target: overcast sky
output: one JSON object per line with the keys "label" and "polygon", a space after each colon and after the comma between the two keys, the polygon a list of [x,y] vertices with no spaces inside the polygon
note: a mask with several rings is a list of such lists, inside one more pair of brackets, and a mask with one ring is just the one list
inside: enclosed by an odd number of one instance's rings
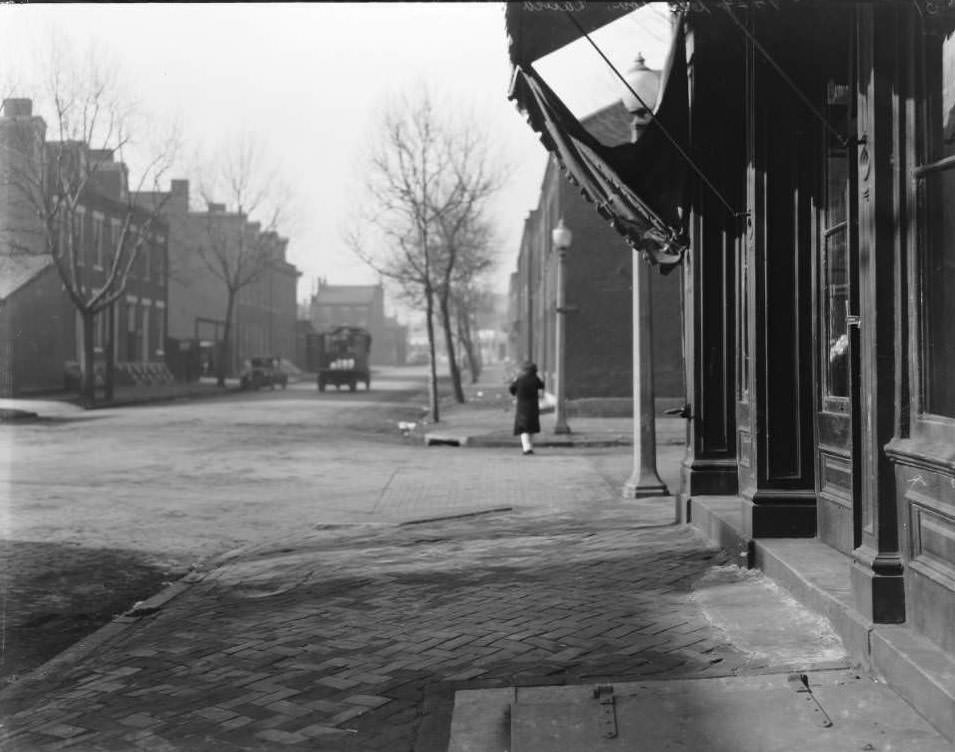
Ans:
{"label": "overcast sky", "polygon": [[[216,4],[0,5],[0,68],[24,83],[35,73],[33,59],[58,34],[82,50],[92,43],[107,50],[142,103],[160,118],[168,117],[181,123],[186,156],[248,131],[260,138],[295,193],[298,217],[290,231],[289,258],[303,273],[299,298],[306,296],[313,278],[324,275],[333,285],[376,282],[375,275],[346,249],[341,237],[364,148],[387,97],[424,82],[467,104],[480,117],[502,155],[514,166],[513,177],[495,205],[503,262],[494,279],[501,291],[514,265],[526,212],[535,207],[547,154],[506,95],[510,75],[502,3],[414,3]],[[615,84],[606,74],[580,75],[579,60],[601,67],[592,50],[566,50],[564,59],[551,62],[559,90],[581,114],[613,101]],[[641,47],[650,67],[661,67],[665,53],[666,28],[658,12],[639,27],[630,16],[595,37],[624,69]],[[567,68],[575,54],[579,65]],[[188,164],[178,171],[188,178]]]}

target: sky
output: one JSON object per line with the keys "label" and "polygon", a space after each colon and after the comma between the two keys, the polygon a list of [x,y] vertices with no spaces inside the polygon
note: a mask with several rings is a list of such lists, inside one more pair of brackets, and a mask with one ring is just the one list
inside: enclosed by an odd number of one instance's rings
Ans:
{"label": "sky", "polygon": [[[183,138],[179,169],[169,177],[192,177],[195,156],[248,133],[257,138],[294,196],[294,220],[281,232],[289,237],[288,257],[300,270],[299,300],[307,297],[317,276],[333,284],[371,284],[378,276],[351,253],[341,238],[356,200],[360,200],[360,168],[384,105],[391,97],[425,83],[480,118],[498,155],[510,165],[510,179],[491,207],[500,240],[499,263],[491,284],[502,293],[516,262],[524,218],[536,206],[547,154],[535,134],[506,96],[510,77],[502,3],[429,3],[56,4],[0,5],[0,68],[21,85],[16,96],[32,96],[24,86],[37,74],[37,56],[49,48],[51,39],[65,39],[78,51],[94,46],[115,62],[128,89],[156,121],[178,122]],[[587,114],[619,97],[619,86],[593,52],[579,41],[541,61],[540,71],[577,114]],[[593,37],[623,71],[641,50],[651,68],[660,68],[666,52],[666,24],[658,9],[644,9],[598,31]]]}

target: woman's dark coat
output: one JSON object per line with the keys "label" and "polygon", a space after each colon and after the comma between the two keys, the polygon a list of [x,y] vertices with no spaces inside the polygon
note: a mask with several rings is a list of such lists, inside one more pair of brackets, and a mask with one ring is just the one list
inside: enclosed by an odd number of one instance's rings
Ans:
{"label": "woman's dark coat", "polygon": [[517,399],[513,434],[517,435],[524,433],[540,433],[538,391],[545,387],[535,370],[524,372],[510,383],[509,390]]}

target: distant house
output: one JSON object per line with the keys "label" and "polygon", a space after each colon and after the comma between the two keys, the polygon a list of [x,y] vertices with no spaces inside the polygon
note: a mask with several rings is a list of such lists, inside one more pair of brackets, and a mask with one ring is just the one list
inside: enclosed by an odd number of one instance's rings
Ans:
{"label": "distant house", "polygon": [[0,256],[0,396],[15,396],[27,391],[57,390],[63,387],[64,355],[70,352],[73,315],[73,306],[61,290],[62,286],[49,254],[31,256]]}
{"label": "distant house", "polygon": [[329,285],[324,279],[320,279],[317,290],[312,297],[310,305],[310,322],[316,333],[338,326],[347,325],[364,327],[370,332],[372,339],[370,360],[372,364],[385,365],[396,365],[405,363],[407,348],[407,330],[394,319],[385,316],[384,289],[382,285]]}

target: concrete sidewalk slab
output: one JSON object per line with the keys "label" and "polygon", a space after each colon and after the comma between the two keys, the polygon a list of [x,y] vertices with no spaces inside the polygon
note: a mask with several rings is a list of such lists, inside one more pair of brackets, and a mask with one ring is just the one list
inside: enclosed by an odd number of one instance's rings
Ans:
{"label": "concrete sidewalk slab", "polygon": [[[462,404],[449,400],[442,403],[439,423],[422,423],[415,428],[426,446],[453,446],[475,448],[495,448],[520,447],[519,439],[512,431],[514,412],[513,399],[507,391],[509,379],[504,364],[497,363],[486,369],[478,383],[465,386],[466,403]],[[568,418],[571,434],[554,434],[555,416],[551,404],[547,402],[548,409],[543,410],[540,417],[541,431],[533,437],[535,448],[607,448],[633,445],[633,417],[614,415],[572,415]],[[662,445],[685,444],[686,428],[685,419],[661,415],[656,416],[656,441]]]}
{"label": "concrete sidewalk slab", "polygon": [[450,752],[594,752],[624,749],[703,750],[710,752],[841,752],[905,750],[909,752],[942,752],[951,748],[949,743],[886,686],[853,672],[837,671],[762,676],[650,681],[564,687],[526,687],[456,693]]}
{"label": "concrete sidewalk slab", "polygon": [[107,401],[100,397],[93,405],[81,406],[75,394],[52,395],[42,398],[0,398],[0,409],[33,411],[43,418],[69,417],[76,413],[97,410],[163,403],[187,399],[209,399],[238,393],[237,387],[218,388],[213,385],[191,385],[175,384],[138,387],[117,387],[113,400]]}
{"label": "concrete sidewalk slab", "polygon": [[[512,416],[496,410],[473,408],[463,405],[446,410],[440,424],[431,424],[420,428],[426,446],[448,445],[452,446],[490,448],[520,448],[519,438],[512,433],[509,426]],[[541,433],[533,436],[534,448],[602,448],[631,446],[633,442],[633,420],[628,417],[599,418],[595,417],[580,418],[573,420],[570,434],[555,434],[553,416],[541,416]],[[656,421],[656,440],[659,447],[685,445],[685,421],[679,418],[659,417]]]}

